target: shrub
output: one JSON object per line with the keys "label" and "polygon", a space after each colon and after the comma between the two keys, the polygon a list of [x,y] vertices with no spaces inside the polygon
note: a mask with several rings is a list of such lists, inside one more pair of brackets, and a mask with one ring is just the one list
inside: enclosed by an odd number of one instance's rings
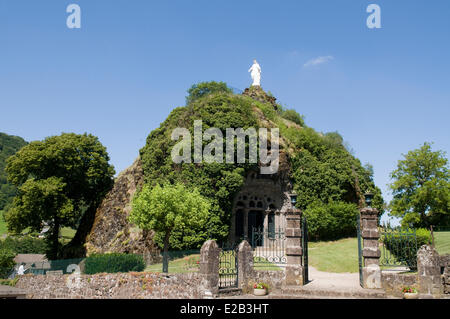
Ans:
{"label": "shrub", "polygon": [[381,240],[388,251],[395,257],[397,262],[405,264],[412,270],[417,270],[417,252],[420,247],[431,243],[431,233],[427,230],[422,228],[415,231],[415,237],[413,230],[409,229],[397,231],[388,231],[382,235]]}
{"label": "shrub", "polygon": [[0,249],[0,278],[5,278],[8,276],[15,265],[14,259],[15,255],[14,252],[8,249]]}
{"label": "shrub", "polygon": [[8,249],[12,251],[16,254],[45,254],[47,247],[46,243],[44,239],[30,237],[26,237],[20,238],[8,236],[5,240],[0,240],[0,249]]}
{"label": "shrub", "polygon": [[88,274],[102,273],[103,272],[107,273],[128,272],[132,271],[139,272],[144,271],[145,265],[142,255],[128,254],[112,253],[110,254],[103,254],[93,255],[85,259],[85,273]]}
{"label": "shrub", "polygon": [[283,111],[282,110],[281,116],[285,119],[289,120],[301,126],[304,126],[304,121],[303,117],[294,110],[292,109],[288,109]]}
{"label": "shrub", "polygon": [[307,219],[308,231],[308,236],[313,240],[336,240],[342,238],[354,236],[356,235],[356,217],[359,212],[356,205],[354,204],[342,202],[332,202],[325,204],[316,202],[307,208],[304,213]]}

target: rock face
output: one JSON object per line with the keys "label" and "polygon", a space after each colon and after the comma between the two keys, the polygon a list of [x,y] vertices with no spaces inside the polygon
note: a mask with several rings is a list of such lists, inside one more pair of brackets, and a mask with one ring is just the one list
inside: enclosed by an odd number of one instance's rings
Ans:
{"label": "rock face", "polygon": [[139,157],[131,166],[119,174],[114,184],[113,189],[109,192],[96,212],[96,217],[91,231],[86,240],[86,250],[88,255],[95,253],[117,252],[122,253],[134,253],[143,254],[147,262],[153,262],[159,259],[159,251],[152,239],[153,233],[149,231],[143,231],[128,221],[128,217],[131,211],[131,201],[135,193],[143,184],[143,173]]}
{"label": "rock face", "polygon": [[251,86],[250,88],[246,88],[242,94],[243,95],[248,96],[260,102],[265,103],[269,103],[273,106],[276,111],[278,107],[276,102],[276,98],[272,96],[267,94],[260,86]]}

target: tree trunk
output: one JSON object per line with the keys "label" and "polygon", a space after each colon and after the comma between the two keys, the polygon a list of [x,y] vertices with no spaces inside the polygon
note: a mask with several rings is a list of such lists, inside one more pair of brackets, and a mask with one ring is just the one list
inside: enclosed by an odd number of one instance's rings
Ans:
{"label": "tree trunk", "polygon": [[168,257],[168,252],[169,244],[170,232],[166,232],[164,240],[163,257],[163,273],[168,273],[168,266],[169,262]]}
{"label": "tree trunk", "polygon": [[81,258],[86,256],[86,250],[84,246],[86,239],[90,232],[94,223],[98,204],[94,203],[88,208],[81,219],[80,224],[77,230],[75,235],[70,242],[63,249],[63,258]]}
{"label": "tree trunk", "polygon": [[48,241],[50,250],[47,254],[47,258],[50,260],[54,260],[58,259],[59,241],[59,232],[60,228],[59,221],[56,217],[54,220],[53,227],[51,227],[49,236]]}

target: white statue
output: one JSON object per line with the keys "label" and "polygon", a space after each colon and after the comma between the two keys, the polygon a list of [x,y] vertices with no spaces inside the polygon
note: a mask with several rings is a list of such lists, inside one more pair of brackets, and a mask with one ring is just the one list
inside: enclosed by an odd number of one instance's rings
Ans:
{"label": "white statue", "polygon": [[257,61],[255,59],[254,62],[248,72],[251,72],[251,75],[253,82],[252,86],[260,86],[261,76],[261,68]]}

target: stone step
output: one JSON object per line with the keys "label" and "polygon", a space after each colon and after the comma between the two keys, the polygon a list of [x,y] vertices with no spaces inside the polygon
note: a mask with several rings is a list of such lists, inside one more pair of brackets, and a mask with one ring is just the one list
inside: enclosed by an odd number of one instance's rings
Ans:
{"label": "stone step", "polygon": [[335,298],[342,299],[346,298],[353,299],[382,299],[386,298],[385,290],[371,289],[348,289],[342,290],[319,288],[316,287],[312,288],[304,287],[283,287],[282,289],[270,295],[269,298],[278,299],[278,298],[283,299],[284,298],[288,299],[293,298],[316,299],[331,299]]}

